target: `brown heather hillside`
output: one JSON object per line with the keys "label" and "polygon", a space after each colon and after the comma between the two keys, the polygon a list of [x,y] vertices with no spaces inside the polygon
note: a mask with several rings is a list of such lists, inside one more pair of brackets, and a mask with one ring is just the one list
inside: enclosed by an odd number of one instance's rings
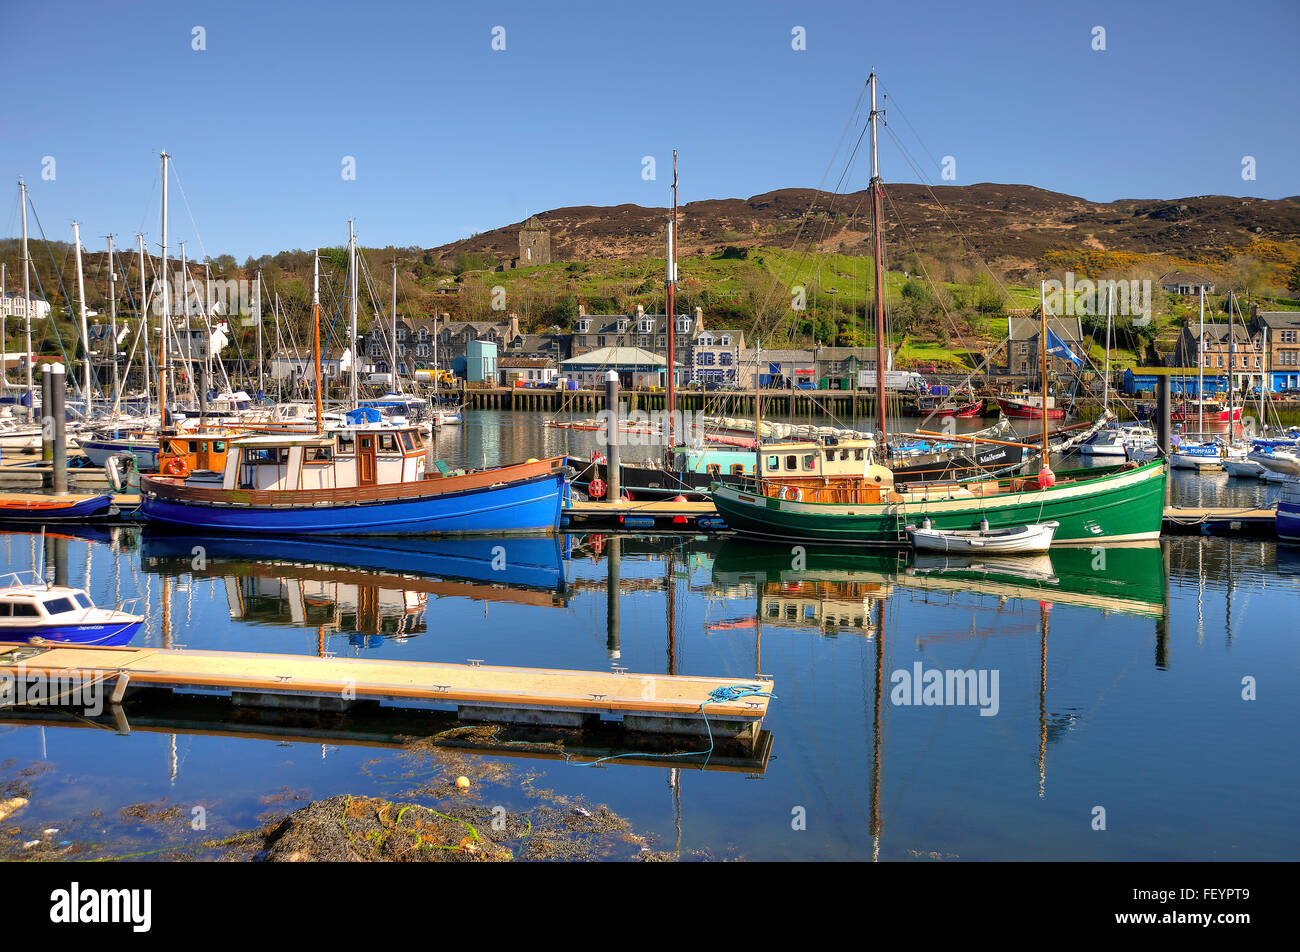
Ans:
{"label": "brown heather hillside", "polygon": [[[1249,254],[1256,243],[1300,240],[1300,196],[1277,200],[1208,195],[1170,200],[1128,199],[1103,204],[1030,186],[983,183],[975,185],[935,187],[908,184],[886,185],[885,219],[887,244],[898,254],[903,249],[934,253],[961,250],[961,235],[982,259],[1005,268],[1026,267],[1055,250],[1086,250],[1172,256],[1208,264],[1223,263],[1240,254]],[[742,199],[714,199],[687,203],[679,208],[680,258],[712,252],[725,245],[789,247],[813,242],[820,251],[860,252],[869,236],[870,208],[867,191],[840,195],[793,187]],[[554,209],[536,216],[550,228],[553,258],[563,261],[663,256],[663,227],[669,209],[626,204],[610,207],[583,206]],[[434,256],[451,265],[461,253],[478,253],[504,263],[517,255],[519,222],[433,249]]]}

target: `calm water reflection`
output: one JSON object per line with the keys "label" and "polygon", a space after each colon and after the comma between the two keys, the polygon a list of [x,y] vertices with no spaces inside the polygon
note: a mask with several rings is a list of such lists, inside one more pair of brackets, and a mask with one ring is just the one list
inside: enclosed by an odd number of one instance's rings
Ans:
{"label": "calm water reflection", "polygon": [[[1300,847],[1299,771],[1291,739],[1300,709],[1297,691],[1300,554],[1270,543],[1191,537],[1153,546],[1060,550],[1035,560],[966,560],[776,548],[736,540],[578,536],[557,539],[330,543],[242,542],[154,535],[133,530],[46,541],[50,560],[103,604],[140,595],[149,620],[137,643],[255,651],[585,668],[751,677],[757,670],[774,677],[776,695],[767,724],[774,742],[767,768],[733,772],[619,764],[600,769],[531,761],[549,787],[604,803],[673,845],[748,858],[1295,858]],[[203,803],[226,829],[253,826],[269,792],[288,789],[307,797],[384,791],[397,754],[374,747],[222,736],[210,731],[117,734],[103,730],[32,726],[0,718],[0,754],[12,770],[44,762],[25,823],[58,825],[73,815],[166,797],[175,804]],[[998,673],[995,716],[970,705],[901,705],[892,697],[897,678],[917,666]],[[4,571],[28,569],[40,556],[37,536],[0,535]],[[1090,828],[1096,805],[1106,809],[1107,831]],[[1258,700],[1241,699],[1246,677],[1256,679]]]}

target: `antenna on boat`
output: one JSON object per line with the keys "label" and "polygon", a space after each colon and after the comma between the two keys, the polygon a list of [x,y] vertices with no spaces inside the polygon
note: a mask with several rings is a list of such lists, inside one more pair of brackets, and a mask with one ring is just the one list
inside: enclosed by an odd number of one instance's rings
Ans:
{"label": "antenna on boat", "polygon": [[[41,566],[40,580],[46,585],[47,590],[51,586],[44,570],[46,558],[46,528],[43,524],[41,527],[40,546],[40,558],[39,563]],[[33,568],[33,575],[36,574],[35,568]]]}

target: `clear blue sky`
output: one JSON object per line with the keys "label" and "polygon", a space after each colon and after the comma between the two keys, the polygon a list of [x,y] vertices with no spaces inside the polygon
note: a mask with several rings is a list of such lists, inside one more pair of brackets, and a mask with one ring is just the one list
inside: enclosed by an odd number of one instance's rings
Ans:
{"label": "clear blue sky", "polygon": [[[13,194],[0,203],[6,235],[17,235],[17,177],[24,175],[49,236],[69,240],[74,216],[93,250],[110,230],[127,244],[141,228],[155,248],[158,238],[157,152],[171,151],[198,228],[173,187],[171,242],[187,238],[190,255],[255,254],[345,242],[351,216],[365,245],[436,245],[563,205],[668,204],[671,149],[681,152],[681,200],[748,196],[775,188],[818,185],[867,74],[874,65],[890,98],[890,125],[936,183],[944,155],[956,158],[956,183],[1027,183],[1092,199],[1230,194],[1275,198],[1299,194],[1300,2],[1143,2],[765,2],[545,3],[243,2],[6,3],[0,9],[5,52],[0,179]],[[882,141],[882,171],[887,181],[918,180],[888,137]],[[642,180],[642,156],[658,159],[658,180]],[[859,163],[847,187],[866,187],[866,161]],[[342,180],[342,159],[356,157],[356,181]],[[1256,158],[1256,181],[1241,179],[1245,155]],[[793,27],[806,29],[806,51],[791,49]],[[1106,51],[1092,50],[1093,27],[1105,27]],[[494,26],[505,27],[506,50],[491,49]],[[206,30],[206,51],[191,49],[195,25]],[[56,160],[54,181],[41,178],[46,155]]]}

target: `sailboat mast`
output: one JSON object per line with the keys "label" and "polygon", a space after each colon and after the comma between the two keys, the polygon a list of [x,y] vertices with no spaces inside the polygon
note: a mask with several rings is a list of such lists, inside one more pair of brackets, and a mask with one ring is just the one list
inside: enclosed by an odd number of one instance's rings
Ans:
{"label": "sailboat mast", "polygon": [[392,271],[392,307],[391,316],[393,363],[392,379],[394,386],[394,392],[400,393],[397,341],[397,317],[396,313],[397,301],[397,265],[395,259]]}
{"label": "sailboat mast", "polygon": [[144,409],[145,417],[149,415],[150,392],[149,375],[149,349],[148,328],[147,285],[145,265],[144,238],[142,233],[138,233],[137,238],[140,278],[140,289],[141,293],[137,310],[137,316],[140,322],[140,330],[143,334],[145,344],[144,348],[145,356],[142,362],[143,375]]}
{"label": "sailboat mast", "polygon": [[358,300],[356,246],[355,242],[354,221],[349,219],[349,263],[350,305],[350,337],[349,341],[350,355],[350,408],[355,408],[358,403],[358,386],[357,321]]}
{"label": "sailboat mast", "polygon": [[317,249],[314,256],[312,309],[313,321],[313,363],[315,382],[315,400],[317,424],[317,435],[321,434],[323,430],[323,415],[321,381],[320,324],[319,315],[319,250]]}
{"label": "sailboat mast", "polygon": [[[28,245],[27,220],[27,188],[24,181],[20,179],[22,229],[23,285],[25,322],[26,374],[26,391],[29,420],[35,420],[35,412],[33,374],[33,360],[31,326],[32,304],[30,290],[30,275],[32,268]],[[50,408],[44,408],[43,412],[48,413]]]}
{"label": "sailboat mast", "polygon": [[668,228],[666,284],[667,338],[667,397],[669,446],[670,450],[676,444],[674,423],[675,407],[675,328],[676,236],[678,175],[677,170],[677,150],[673,150],[673,177],[672,188],[673,198],[672,213]]}
{"label": "sailboat mast", "polygon": [[114,265],[112,235],[107,235],[108,249],[110,322],[112,373],[112,389],[115,406],[118,399],[119,383],[117,360],[116,298],[115,291],[116,273]]}
{"label": "sailboat mast", "polygon": [[871,139],[871,171],[870,188],[871,196],[875,285],[874,294],[874,308],[876,341],[877,423],[880,436],[880,457],[883,462],[887,441],[886,401],[885,386],[885,323],[884,316],[885,274],[883,256],[883,239],[881,198],[883,185],[878,166],[878,123],[884,116],[884,111],[877,108],[877,79],[874,69],[869,78],[871,105],[869,120]]}
{"label": "sailboat mast", "polygon": [[88,333],[83,267],[78,223],[73,220],[75,260],[79,303],[79,321],[83,347],[83,380],[85,412],[85,421],[89,422],[91,415],[91,400],[90,343]]}
{"label": "sailboat mast", "polygon": [[1228,394],[1228,440],[1231,445],[1236,436],[1233,424],[1234,410],[1234,396],[1235,382],[1234,375],[1236,350],[1235,345],[1235,335],[1233,331],[1233,324],[1234,294],[1230,289],[1228,304],[1228,326],[1229,352],[1227,386]]}
{"label": "sailboat mast", "polygon": [[168,164],[169,155],[165,151],[161,153],[162,165],[161,236],[161,251],[160,274],[162,281],[162,319],[160,323],[160,358],[158,366],[160,427],[166,427],[166,377],[170,370],[169,349],[169,329],[171,313],[170,294],[170,277],[168,273],[167,242]]}
{"label": "sailboat mast", "polygon": [[1048,377],[1047,364],[1047,311],[1045,297],[1045,282],[1040,282],[1040,338],[1039,357],[1041,400],[1041,432],[1043,459],[1043,468],[1049,468],[1048,447],[1048,406],[1047,381]]}
{"label": "sailboat mast", "polygon": [[1203,416],[1204,410],[1203,384],[1204,352],[1204,285],[1199,288],[1200,315],[1198,349],[1198,389],[1197,393],[1198,407],[1198,440],[1204,432]]}
{"label": "sailboat mast", "polygon": [[263,336],[263,324],[261,311],[262,299],[262,272],[259,268],[256,278],[257,287],[254,299],[256,311],[255,315],[256,325],[256,338],[258,373],[258,397],[260,401],[264,393],[264,359]]}
{"label": "sailboat mast", "polygon": [[1108,402],[1110,375],[1110,356],[1112,316],[1114,285],[1108,286],[1107,309],[1106,352],[1103,386],[1103,412],[1108,411]]}

